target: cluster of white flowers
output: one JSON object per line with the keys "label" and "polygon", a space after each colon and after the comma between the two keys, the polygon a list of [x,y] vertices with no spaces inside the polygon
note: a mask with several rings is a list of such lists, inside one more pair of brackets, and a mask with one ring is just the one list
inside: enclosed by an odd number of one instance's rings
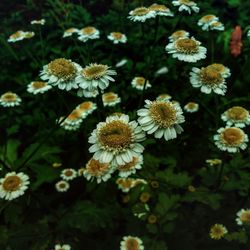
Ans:
{"label": "cluster of white flowers", "polygon": [[216,30],[223,31],[225,29],[223,24],[220,22],[218,17],[214,15],[210,14],[208,14],[199,19],[198,24],[198,26],[201,26],[202,30],[207,31],[212,30]]}

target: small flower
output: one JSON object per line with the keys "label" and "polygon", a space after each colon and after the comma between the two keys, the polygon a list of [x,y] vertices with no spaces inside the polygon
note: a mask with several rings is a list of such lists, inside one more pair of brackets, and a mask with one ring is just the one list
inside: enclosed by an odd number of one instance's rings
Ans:
{"label": "small flower", "polygon": [[243,150],[247,148],[248,137],[244,132],[242,129],[235,127],[228,127],[224,128],[220,128],[217,132],[218,132],[218,134],[214,136],[215,145],[221,150],[223,151],[227,151],[230,153],[235,153],[239,151],[241,149]]}
{"label": "small flower", "polygon": [[[148,79],[147,81],[144,77],[136,77],[132,80],[131,84],[133,87],[139,90],[147,89],[153,86],[149,83]],[[145,84],[145,88],[144,86]]]}
{"label": "small flower", "polygon": [[43,69],[40,74],[41,79],[47,81],[48,79],[48,83],[58,87],[60,89],[69,91],[69,90],[78,88],[78,85],[75,80],[78,73],[82,68],[79,64],[75,63],[70,60],[64,58],[60,58],[52,61],[48,64],[44,66],[43,65]]}
{"label": "small flower", "polygon": [[119,103],[121,102],[121,98],[116,94],[112,92],[107,92],[109,93],[105,93],[102,95],[102,99],[104,106],[114,106]]}
{"label": "small flower", "polygon": [[170,42],[173,42],[179,39],[180,38],[189,38],[190,33],[184,30],[180,30],[176,31],[173,33],[172,34],[169,38]]}
{"label": "small flower", "polygon": [[139,115],[138,121],[144,131],[145,131],[149,134],[154,134],[154,138],[160,138],[164,137],[166,141],[176,138],[178,134],[182,133],[183,129],[179,124],[185,121],[181,107],[177,104],[173,104],[172,102],[168,101],[153,101],[146,100],[145,108],[141,109],[137,111],[138,117]]}
{"label": "small flower", "polygon": [[63,36],[63,38],[72,36],[74,33],[78,33],[79,31],[79,29],[75,28],[70,28],[66,30],[65,29]]}
{"label": "small flower", "polygon": [[150,8],[143,7],[139,7],[129,12],[129,14],[128,19],[129,19],[135,22],[137,21],[141,22],[145,22],[147,19],[154,18],[156,16],[156,12],[149,9]]}
{"label": "small flower", "polygon": [[238,225],[250,225],[250,209],[240,209],[242,210],[238,211],[236,215],[237,215],[236,221]]}
{"label": "small flower", "polygon": [[114,44],[122,43],[126,43],[127,42],[127,38],[126,35],[123,34],[119,32],[114,32],[110,33],[107,37],[109,40],[113,41]]}
{"label": "small flower", "polygon": [[80,74],[77,76],[76,81],[79,85],[79,86],[83,91],[83,95],[86,97],[91,97],[91,93],[93,93],[93,91],[97,91],[98,87],[102,90],[106,89],[109,85],[110,81],[114,82],[115,81],[111,76],[117,75],[116,71],[114,70],[109,69],[110,67],[106,65],[101,64],[91,63],[80,71]]}
{"label": "small flower", "polygon": [[84,102],[83,102],[76,107],[76,110],[80,110],[81,116],[82,118],[86,118],[89,115],[93,113],[93,111],[97,109],[97,105],[94,103],[90,101],[86,101]]}
{"label": "small flower", "polygon": [[41,81],[34,81],[30,83],[27,87],[27,91],[30,93],[34,94],[34,95],[38,94],[42,94],[46,92],[52,88],[52,86],[45,82]]}
{"label": "small flower", "polygon": [[112,177],[111,176],[111,175],[114,171],[114,169],[110,163],[102,163],[99,161],[92,158],[91,158],[86,165],[86,166],[83,172],[84,177],[88,180],[92,180],[96,179],[97,183],[99,183],[103,181],[105,182]]}
{"label": "small flower", "polygon": [[17,31],[11,35],[10,36],[8,39],[8,42],[15,42],[20,41],[24,39],[28,39],[34,36],[35,34],[36,33],[32,32],[27,31],[27,32],[20,30]]}
{"label": "small flower", "polygon": [[195,192],[196,190],[196,189],[193,185],[189,185],[187,189],[188,189],[189,192]]}
{"label": "small flower", "polygon": [[118,186],[118,188],[122,190],[122,192],[128,193],[126,192],[128,192],[134,187],[140,184],[147,184],[147,182],[143,179],[126,178],[118,178],[116,182],[116,183]]}
{"label": "small flower", "polygon": [[168,71],[169,71],[167,67],[163,67],[159,69],[155,72],[155,76],[163,75],[164,74],[168,73]]}
{"label": "small flower", "polygon": [[155,224],[157,221],[157,216],[153,214],[152,214],[150,215],[149,215],[148,219],[147,219],[149,224]]}
{"label": "small flower", "polygon": [[79,30],[78,35],[79,35],[78,40],[85,42],[89,41],[87,40],[99,39],[100,35],[100,34],[99,30],[94,27],[90,26],[84,28]]}
{"label": "small flower", "polygon": [[145,139],[145,134],[140,127],[136,121],[129,121],[129,117],[126,115],[121,115],[119,116],[111,116],[107,117],[105,122],[100,122],[89,138],[89,143],[94,144],[89,148],[89,152],[94,154],[93,158],[103,163],[107,163],[112,162],[113,165],[122,165],[132,161],[134,157],[139,157],[145,148],[139,143]]}
{"label": "small flower", "polygon": [[220,22],[219,21],[215,21],[210,24],[210,29],[213,30],[223,31],[225,29],[224,25]]}
{"label": "small flower", "polygon": [[52,165],[52,167],[57,168],[62,166],[62,163],[56,162],[55,161]]}
{"label": "small flower", "polygon": [[218,159],[207,159],[206,162],[208,164],[211,166],[214,166],[222,164],[222,160]]}
{"label": "small flower", "polygon": [[20,196],[22,196],[27,189],[30,182],[29,181],[29,177],[25,174],[21,172],[19,173],[14,172],[10,172],[5,175],[5,177],[0,179],[0,198],[7,200],[12,200]]}
{"label": "small flower", "polygon": [[179,6],[178,10],[179,12],[186,11],[187,11],[190,15],[193,10],[196,14],[197,13],[199,12],[199,8],[195,2],[188,0],[176,0],[172,1],[172,3],[174,6]]}
{"label": "small flower", "polygon": [[21,102],[21,98],[16,94],[12,92],[8,91],[10,92],[7,92],[2,95],[1,94],[0,101],[0,105],[2,105],[4,107],[10,107],[19,106]]}
{"label": "small flower", "polygon": [[120,244],[120,250],[144,250],[144,248],[142,240],[140,238],[132,236],[124,236],[123,239]]}
{"label": "small flower", "polygon": [[158,101],[169,101],[172,97],[168,94],[161,94],[155,99]]}
{"label": "small flower", "polygon": [[172,12],[171,12],[169,8],[168,9],[165,5],[153,4],[149,7],[148,8],[148,9],[155,12],[157,14],[155,15],[162,16],[174,16]]}
{"label": "small flower", "polygon": [[184,110],[190,113],[192,113],[197,112],[199,108],[199,104],[198,104],[194,102],[189,102],[184,106]]}
{"label": "small flower", "polygon": [[66,192],[69,188],[70,186],[68,182],[67,181],[61,180],[62,181],[58,181],[55,185],[56,190],[59,192]]}
{"label": "small flower", "polygon": [[218,240],[224,237],[224,235],[228,233],[228,229],[227,231],[226,227],[221,224],[217,224],[213,225],[210,229],[210,233],[209,234],[212,239]]}
{"label": "small flower", "polygon": [[206,58],[206,54],[207,50],[204,46],[200,46],[201,43],[193,38],[179,38],[179,39],[173,42],[168,44],[165,49],[168,53],[172,54],[172,57],[177,59],[181,61],[190,62],[196,62],[199,60]]}
{"label": "small flower", "polygon": [[212,91],[217,94],[221,95],[225,95],[227,88],[225,80],[222,74],[217,70],[212,67],[208,66],[209,67],[203,67],[200,69],[196,68],[192,68],[192,72],[190,74],[190,81],[193,87],[198,88],[200,87],[201,92],[205,93],[206,94],[210,94]]}
{"label": "small flower", "polygon": [[235,106],[225,111],[221,116],[222,120],[225,121],[227,126],[233,126],[241,128],[244,128],[245,126],[250,124],[250,115],[248,111],[244,108],[239,106]]}
{"label": "small flower", "polygon": [[77,171],[71,168],[68,168],[63,170],[62,169],[60,177],[64,180],[67,181],[75,179],[77,176]]}
{"label": "small flower", "polygon": [[207,15],[206,15],[199,19],[198,24],[198,26],[201,26],[202,30],[208,31],[211,27],[211,24],[214,22],[216,22],[220,19],[214,15],[210,14],[209,14]]}
{"label": "small flower", "polygon": [[84,116],[83,111],[79,109],[74,109],[67,117],[63,122],[60,122],[62,118],[59,119],[60,126],[62,127],[66,130],[77,130],[80,126],[82,122],[82,120]]}
{"label": "small flower", "polygon": [[129,162],[121,165],[116,166],[118,171],[119,171],[119,176],[125,178],[131,175],[131,174],[135,174],[137,169],[142,169],[143,159],[142,155],[141,155],[137,157],[133,157],[132,161]]}
{"label": "small flower", "polygon": [[122,60],[118,62],[115,66],[116,67],[121,67],[125,65],[128,61],[127,59],[122,59]]}
{"label": "small flower", "polygon": [[151,197],[151,195],[149,193],[145,192],[143,192],[140,196],[140,201],[143,203],[147,203]]}
{"label": "small flower", "polygon": [[222,75],[223,78],[227,78],[230,77],[231,74],[230,69],[222,64],[216,63],[214,63],[206,67],[211,68],[214,70],[218,72]]}
{"label": "small flower", "polygon": [[42,19],[38,20],[33,20],[29,23],[31,23],[31,25],[36,25],[36,24],[40,25],[44,25],[46,21],[44,20],[46,19]]}
{"label": "small flower", "polygon": [[55,246],[55,250],[71,250],[71,246],[67,244],[62,245],[58,244],[56,245]]}

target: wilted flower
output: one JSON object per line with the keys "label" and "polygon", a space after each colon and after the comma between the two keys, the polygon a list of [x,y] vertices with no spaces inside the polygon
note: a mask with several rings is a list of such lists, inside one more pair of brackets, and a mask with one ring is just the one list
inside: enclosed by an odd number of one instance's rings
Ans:
{"label": "wilted flower", "polygon": [[5,177],[0,179],[0,198],[7,200],[12,200],[18,197],[23,195],[26,189],[27,189],[30,182],[29,181],[29,177],[25,174],[21,172],[19,173],[14,172],[10,172],[6,174]]}
{"label": "wilted flower", "polygon": [[[133,87],[139,90],[147,89],[153,86],[149,83],[148,79],[147,81],[144,77],[135,77],[132,81],[131,83],[132,87]],[[145,88],[144,86],[145,84]]]}
{"label": "wilted flower", "polygon": [[123,239],[120,244],[120,250],[144,250],[144,248],[142,240],[140,238],[132,236],[124,236]]}
{"label": "wilted flower", "polygon": [[194,102],[189,102],[184,106],[184,110],[190,113],[192,113],[197,112],[199,108],[199,104],[198,104]]}
{"label": "wilted flower", "polygon": [[242,31],[240,26],[236,26],[234,30],[231,35],[230,48],[231,54],[235,57],[239,56],[241,53],[241,49],[243,45],[242,42]]}
{"label": "wilted flower", "polygon": [[212,226],[210,230],[210,233],[209,234],[212,239],[218,240],[224,237],[224,235],[228,233],[227,229],[226,228],[226,227],[221,224],[216,224]]}
{"label": "wilted flower", "polygon": [[228,127],[224,128],[220,128],[217,132],[219,133],[213,137],[216,145],[219,149],[223,151],[227,151],[230,153],[235,153],[239,151],[241,149],[243,150],[247,148],[248,137],[244,132],[242,129],[235,127]]}
{"label": "wilted flower", "polygon": [[173,33],[172,34],[169,38],[170,42],[173,42],[179,39],[180,38],[188,38],[190,34],[188,34],[190,33],[184,30],[178,30]]}
{"label": "wilted flower", "polygon": [[78,31],[78,36],[79,34],[78,40],[85,42],[87,42],[89,40],[98,39],[100,37],[100,33],[99,30],[94,27],[90,26],[83,28]]}
{"label": "wilted flower", "polygon": [[114,106],[119,103],[121,102],[121,98],[115,93],[111,92],[107,92],[109,93],[105,93],[102,95],[102,99],[104,106]]}
{"label": "wilted flower", "polygon": [[126,35],[123,34],[119,32],[114,32],[110,33],[107,37],[109,40],[113,41],[114,44],[122,43],[126,43],[127,42],[127,38]]}
{"label": "wilted flower", "polygon": [[41,81],[34,81],[30,83],[27,87],[27,91],[30,93],[34,94],[34,95],[38,94],[42,94],[46,92],[52,88],[52,86],[45,82]]}
{"label": "wilted flower", "polygon": [[172,97],[168,94],[160,94],[156,99],[156,100],[161,101],[169,101]]}
{"label": "wilted flower", "polygon": [[40,25],[44,25],[46,21],[44,20],[46,19],[41,19],[39,20],[32,20],[31,23],[30,21],[31,25],[37,24]]}
{"label": "wilted flower", "polygon": [[56,190],[59,192],[66,192],[69,188],[70,186],[68,182],[67,181],[61,180],[62,181],[58,181],[55,185]]}
{"label": "wilted flower", "polygon": [[147,19],[154,18],[156,16],[156,12],[149,9],[150,8],[143,7],[139,7],[129,12],[129,14],[128,19],[129,19],[135,22],[137,21],[141,22],[145,22]]}
{"label": "wilted flower", "polygon": [[172,54],[172,57],[177,59],[181,61],[192,62],[197,62],[198,60],[206,58],[206,54],[207,50],[204,46],[200,46],[201,43],[193,38],[180,38],[170,43],[165,48],[168,53]]}
{"label": "wilted flower", "polygon": [[197,13],[199,12],[199,8],[195,2],[194,1],[186,0],[176,0],[172,1],[172,3],[174,6],[179,6],[178,10],[181,12],[183,11],[187,11],[190,15],[193,10],[196,14]]}
{"label": "wilted flower", "polygon": [[117,67],[121,67],[125,65],[128,61],[127,59],[122,59],[122,60],[118,62],[115,66]]}
{"label": "wilted flower", "polygon": [[70,28],[66,30],[65,29],[63,36],[63,38],[71,36],[75,33],[78,33],[79,31],[79,29],[75,28]]}
{"label": "wilted flower", "polygon": [[162,16],[173,16],[173,14],[170,10],[170,9],[166,7],[166,6],[162,4],[161,5],[159,4],[154,4],[156,3],[152,4],[149,8],[148,6],[148,9],[155,12],[157,14],[155,15]]}
{"label": "wilted flower", "polygon": [[4,107],[10,107],[19,106],[21,102],[21,98],[16,94],[10,91],[8,92],[7,92],[1,95],[0,100],[0,105]]}
{"label": "wilted flower", "polygon": [[77,171],[71,168],[68,168],[63,170],[62,169],[60,177],[64,180],[67,181],[75,179],[77,176]]}
{"label": "wilted flower", "polygon": [[250,209],[240,209],[242,210],[238,211],[236,215],[237,215],[236,221],[238,225],[250,225]]}
{"label": "wilted flower", "polygon": [[166,141],[176,138],[178,133],[179,135],[183,130],[179,124],[185,121],[181,107],[177,104],[173,104],[172,102],[168,101],[153,101],[146,100],[145,108],[141,109],[137,111],[138,117],[139,115],[138,121],[144,131],[145,131],[149,134],[154,134],[155,138],[160,138],[164,137]]}

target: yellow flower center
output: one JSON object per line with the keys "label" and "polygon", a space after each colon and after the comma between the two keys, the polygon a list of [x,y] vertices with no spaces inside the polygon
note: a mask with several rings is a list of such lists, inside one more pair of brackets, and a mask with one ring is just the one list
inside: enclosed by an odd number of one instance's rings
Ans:
{"label": "yellow flower center", "polygon": [[39,89],[44,87],[48,85],[46,84],[48,83],[40,81],[36,81],[32,83],[32,87],[35,89]]}
{"label": "yellow flower center", "polygon": [[92,159],[87,163],[86,168],[86,169],[91,176],[97,176],[95,177],[102,176],[109,170],[110,165],[107,163],[101,163],[98,161],[94,159]]}
{"label": "yellow flower center", "polygon": [[203,22],[210,22],[216,18],[216,16],[214,15],[206,15],[202,17],[201,20]]}
{"label": "yellow flower center", "polygon": [[177,51],[182,53],[189,54],[193,54],[198,52],[199,48],[199,44],[195,41],[193,39],[185,38],[181,38],[177,40],[175,44],[176,48]]}
{"label": "yellow flower center", "polygon": [[2,95],[1,99],[6,102],[14,102],[18,99],[17,98],[16,94],[15,94],[11,92],[9,92],[5,93],[4,95]]}
{"label": "yellow flower center", "polygon": [[12,192],[18,190],[22,182],[23,181],[19,178],[21,177],[15,176],[9,176],[5,178],[2,184],[3,189],[6,191]]}
{"label": "yellow flower center", "polygon": [[131,188],[133,185],[133,179],[127,178],[129,179],[122,178],[124,179],[121,178],[117,180],[117,184],[121,186],[125,189],[127,188]]}
{"label": "yellow flower center", "polygon": [[219,64],[215,63],[210,65],[206,68],[211,68],[219,72],[219,73],[223,73],[225,70],[225,66],[223,64]]}
{"label": "yellow flower center", "polygon": [[168,103],[160,102],[153,102],[150,108],[149,107],[150,114],[152,118],[155,122],[158,125],[163,128],[168,128],[175,124],[176,120],[176,111],[172,104]]}
{"label": "yellow flower center", "polygon": [[118,170],[122,172],[125,172],[130,170],[133,169],[138,162],[138,157],[133,157],[132,161],[123,165],[119,165]]}
{"label": "yellow flower center", "polygon": [[148,8],[148,9],[152,11],[168,11],[169,9],[164,5],[154,4],[152,5]]}
{"label": "yellow flower center", "polygon": [[150,11],[151,10],[145,7],[140,7],[135,9],[134,9],[132,13],[133,16],[142,16],[148,14]]}
{"label": "yellow flower center", "polygon": [[63,183],[59,183],[59,188],[64,189],[66,186],[66,184],[62,182]]}
{"label": "yellow flower center", "polygon": [[116,100],[117,98],[116,94],[115,94],[111,92],[109,93],[105,93],[103,96],[104,103],[105,102],[112,102]]}
{"label": "yellow flower center", "polygon": [[175,32],[174,32],[171,36],[176,40],[185,36],[186,36],[187,32],[184,30],[179,30]]}
{"label": "yellow flower center", "polygon": [[243,141],[244,143],[244,133],[241,129],[234,127],[230,128],[226,128],[221,134],[221,138],[224,143],[229,145],[231,146],[235,146],[240,145]]}
{"label": "yellow flower center", "polygon": [[69,34],[76,32],[78,30],[75,28],[70,28],[66,30],[65,29],[65,33],[71,33]]}
{"label": "yellow flower center", "polygon": [[226,232],[223,226],[217,224],[213,226],[210,231],[210,236],[215,239],[220,239],[224,236]]}
{"label": "yellow flower center", "polygon": [[73,175],[73,171],[71,170],[66,170],[65,172],[64,170],[64,175],[68,177],[69,177]]}
{"label": "yellow flower center", "polygon": [[123,34],[119,32],[112,32],[111,34],[114,39],[119,40],[123,38]]}
{"label": "yellow flower center", "polygon": [[83,111],[86,111],[92,108],[93,104],[93,103],[89,101],[85,101],[87,102],[84,102],[79,105],[79,109]]}
{"label": "yellow flower center", "polygon": [[133,238],[130,238],[126,240],[125,245],[125,249],[128,250],[139,250],[139,244],[137,240]]}
{"label": "yellow flower center", "polygon": [[68,60],[63,58],[59,58],[54,60],[48,64],[48,69],[51,74],[54,75],[60,79],[67,80],[71,80],[75,78],[77,71],[76,67],[74,65],[71,61]]}
{"label": "yellow flower center", "polygon": [[81,71],[83,72],[81,72],[84,77],[89,80],[98,79],[105,75],[108,69],[108,67],[107,65],[97,64],[93,64],[91,65],[86,67]]}
{"label": "yellow flower center", "polygon": [[136,85],[143,86],[144,86],[146,79],[143,77],[137,77],[136,80]]}
{"label": "yellow flower center", "polygon": [[17,31],[9,37],[12,39],[14,39],[19,38],[23,36],[23,31],[19,31],[21,30]]}
{"label": "yellow flower center", "polygon": [[227,112],[228,119],[229,118],[233,120],[243,120],[247,119],[248,115],[249,117],[249,112],[245,109],[244,108],[239,106],[235,106],[235,107],[230,108]]}
{"label": "yellow flower center", "polygon": [[185,5],[194,5],[194,2],[189,0],[179,0],[179,3]]}
{"label": "yellow flower center", "polygon": [[206,67],[201,69],[199,75],[202,82],[207,85],[218,85],[222,83],[223,82],[223,78],[219,72],[210,67]]}
{"label": "yellow flower center", "polygon": [[215,22],[211,23],[211,26],[216,27],[218,27],[222,25],[222,23],[220,22]]}
{"label": "yellow flower center", "polygon": [[100,140],[101,145],[109,149],[114,150],[118,150],[122,151],[124,149],[128,148],[133,141],[133,138],[131,128],[126,124],[120,121],[111,121],[101,128],[98,134],[99,142]]}
{"label": "yellow flower center", "polygon": [[95,33],[96,29],[94,27],[90,26],[86,27],[82,29],[81,28],[81,32],[87,35],[93,35],[91,34]]}
{"label": "yellow flower center", "polygon": [[250,211],[244,211],[240,216],[240,220],[244,223],[250,223]]}
{"label": "yellow flower center", "polygon": [[67,120],[69,120],[73,121],[79,119],[81,116],[81,112],[78,110],[74,110],[68,115]]}
{"label": "yellow flower center", "polygon": [[187,105],[187,108],[193,110],[191,109],[196,109],[197,108],[197,104],[193,102],[189,102]]}

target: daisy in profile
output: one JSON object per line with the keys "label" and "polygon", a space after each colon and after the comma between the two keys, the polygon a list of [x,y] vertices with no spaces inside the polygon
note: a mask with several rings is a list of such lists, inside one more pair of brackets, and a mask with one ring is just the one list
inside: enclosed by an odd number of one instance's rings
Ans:
{"label": "daisy in profile", "polygon": [[80,113],[82,118],[86,118],[88,115],[93,113],[93,111],[97,109],[97,105],[94,103],[90,101],[86,101],[84,102],[83,102],[76,107],[76,110],[80,110]]}
{"label": "daisy in profile", "polygon": [[82,119],[86,117],[83,110],[78,109],[74,109],[67,117],[63,122],[60,121],[64,118],[59,119],[60,126],[64,128],[66,130],[71,130],[75,131],[75,130],[79,129],[80,126],[82,122]]}
{"label": "daisy in profile", "polygon": [[170,17],[174,16],[172,12],[171,12],[169,8],[168,9],[165,5],[161,4],[162,5],[158,4],[154,4],[156,3],[153,4],[149,7],[148,8],[149,10],[154,11],[156,15],[161,16],[172,16]]}
{"label": "daisy in profile", "polygon": [[33,25],[44,25],[46,21],[44,20],[46,19],[41,19],[39,20],[33,20],[30,22],[32,26]]}
{"label": "daisy in profile", "polygon": [[172,97],[168,94],[161,94],[155,99],[158,101],[169,101]]}
{"label": "daisy in profile", "polygon": [[201,46],[200,47],[201,43],[200,42],[193,38],[180,38],[172,42],[170,42],[165,48],[168,53],[171,54],[173,58],[176,58],[181,61],[190,62],[196,62],[202,59],[205,59],[207,50],[205,47]]}
{"label": "daisy in profile", "polygon": [[60,176],[63,180],[68,181],[75,179],[77,176],[77,171],[71,168],[67,168],[61,171],[61,175]]}
{"label": "daisy in profile", "polygon": [[138,117],[139,115],[138,121],[144,131],[145,131],[149,134],[154,134],[154,138],[160,138],[164,137],[166,141],[177,138],[177,134],[183,133],[183,128],[179,125],[185,121],[181,107],[179,105],[169,101],[152,101],[146,100],[145,108],[141,109],[137,111]]}
{"label": "daisy in profile", "polygon": [[110,163],[102,163],[99,161],[92,158],[91,158],[86,165],[85,169],[83,171],[83,175],[87,180],[91,180],[91,181],[95,179],[97,182],[98,183],[103,182],[101,181],[105,182],[112,177],[111,176],[111,175],[114,171],[114,169]]}
{"label": "daisy in profile", "polygon": [[30,182],[29,181],[29,177],[25,174],[21,172],[19,173],[14,172],[10,172],[5,175],[5,177],[0,179],[0,198],[7,200],[12,200],[20,196],[22,196],[27,189]]}
{"label": "daisy in profile", "polygon": [[224,237],[228,232],[228,231],[224,225],[220,224],[216,224],[214,225],[210,228],[210,232],[209,234],[212,239],[217,240],[218,240]]}
{"label": "daisy in profile", "polygon": [[184,109],[186,112],[193,113],[198,111],[199,109],[199,104],[198,104],[194,102],[188,102],[184,107]]}
{"label": "daisy in profile", "polygon": [[70,28],[66,30],[65,30],[63,34],[63,38],[72,36],[74,34],[79,32],[79,29],[75,28]]}
{"label": "daisy in profile", "polygon": [[16,94],[10,91],[5,93],[0,96],[0,105],[4,107],[10,107],[19,106],[21,102],[21,98]]}
{"label": "daisy in profile", "polygon": [[237,215],[236,221],[238,225],[242,226],[243,225],[250,225],[250,209],[240,209],[242,210],[238,211],[236,215]]}
{"label": "daisy in profile", "polygon": [[77,89],[78,85],[75,80],[78,74],[82,69],[80,65],[68,59],[63,58],[59,58],[52,61],[48,64],[44,66],[43,65],[43,69],[40,73],[41,80],[48,81],[48,83],[58,87],[59,89],[68,91],[72,89]]}
{"label": "daisy in profile", "polygon": [[172,1],[172,3],[174,6],[180,7],[178,8],[179,12],[185,11],[189,13],[190,15],[192,11],[196,13],[200,12],[199,11],[199,8],[195,2],[190,0],[176,0]]}
{"label": "daisy in profile", "polygon": [[214,63],[208,66],[207,67],[212,69],[216,71],[222,75],[222,77],[226,78],[230,77],[231,74],[230,69],[222,64],[216,63]]}
{"label": "daisy in profile", "polygon": [[83,95],[86,97],[90,97],[90,93],[94,93],[99,88],[102,90],[106,89],[109,85],[110,81],[114,82],[115,81],[113,77],[111,76],[117,75],[116,71],[115,70],[111,70],[109,66],[103,64],[91,63],[80,71],[78,76],[76,77],[76,81],[79,86],[83,91]]}
{"label": "daisy in profile", "polygon": [[212,22],[210,26],[210,29],[213,30],[224,31],[225,29],[224,25],[222,25],[224,24],[218,21],[214,21],[216,22]]}
{"label": "daisy in profile", "polygon": [[144,22],[148,19],[153,18],[156,16],[156,12],[149,9],[150,8],[143,7],[139,7],[129,12],[129,14],[128,19],[129,19],[135,22],[139,21],[140,22]]}
{"label": "daisy in profile", "polygon": [[83,28],[79,30],[78,35],[78,40],[82,41],[83,42],[87,42],[88,40],[99,39],[100,37],[100,31],[94,27],[90,26]]}
{"label": "daisy in profile", "polygon": [[26,31],[28,32],[24,32],[24,37],[25,39],[29,39],[35,36],[35,33],[30,31]]}
{"label": "daisy in profile", "polygon": [[140,127],[136,121],[129,121],[129,116],[123,114],[119,116],[115,115],[107,117],[105,122],[98,123],[96,128],[91,134],[89,138],[89,143],[93,144],[89,149],[89,153],[94,153],[93,158],[103,163],[108,163],[112,162],[113,165],[122,165],[131,162],[133,159],[133,157],[139,157],[145,148],[139,143],[145,140],[145,134]]}
{"label": "daisy in profile", "polygon": [[170,42],[173,42],[179,39],[180,38],[189,38],[190,33],[184,30],[176,30],[178,31],[173,32],[171,36],[169,38]]}
{"label": "daisy in profile", "polygon": [[119,32],[112,32],[106,37],[110,40],[115,44],[121,43],[125,43],[127,42],[127,38],[126,35],[123,34]]}
{"label": "daisy in profile", "polygon": [[121,242],[120,243],[120,250],[144,250],[144,248],[142,240],[140,238],[132,236],[124,236]]}
{"label": "daisy in profile", "polygon": [[225,121],[227,126],[233,126],[241,128],[244,128],[245,126],[250,124],[250,116],[249,111],[244,108],[240,106],[235,106],[225,111],[221,116],[222,120]]}
{"label": "daisy in profile", "polygon": [[163,67],[159,69],[155,72],[155,76],[158,76],[163,75],[167,73],[169,72],[167,71],[169,71],[167,67]]}
{"label": "daisy in profile", "polygon": [[143,159],[142,155],[141,155],[137,157],[133,157],[132,161],[121,165],[116,166],[119,173],[119,176],[125,178],[131,175],[136,173],[137,169],[142,169]]}
{"label": "daisy in profile", "polygon": [[66,192],[69,188],[70,186],[68,182],[67,181],[61,180],[62,181],[58,181],[55,185],[56,190],[59,192]]}
{"label": "daisy in profile", "polygon": [[17,31],[11,35],[9,36],[8,41],[9,42],[15,42],[20,41],[24,39],[25,39],[25,32],[21,30],[19,30]]}
{"label": "daisy in profile", "polygon": [[27,91],[30,93],[34,94],[34,95],[38,94],[42,94],[46,92],[52,88],[53,87],[46,82],[42,81],[34,81],[30,83],[27,87]]}
{"label": "daisy in profile", "polygon": [[230,153],[234,153],[239,152],[240,149],[245,150],[247,147],[248,137],[244,132],[242,129],[235,127],[225,127],[227,128],[222,128],[218,129],[218,135],[217,133],[214,137],[215,144],[220,150],[229,152]]}
{"label": "daisy in profile", "polygon": [[220,19],[214,15],[210,14],[209,14],[207,15],[206,15],[199,19],[198,24],[198,26],[201,26],[202,30],[208,31],[211,27],[211,24],[214,22],[216,22]]}
{"label": "daisy in profile", "polygon": [[71,246],[67,244],[63,244],[63,245],[58,244],[56,245],[55,246],[55,250],[71,250]]}
{"label": "daisy in profile", "polygon": [[114,66],[117,67],[121,67],[125,65],[126,63],[127,65],[128,60],[126,59],[122,59],[121,61],[117,62],[118,63]]}
{"label": "daisy in profile", "polygon": [[121,189],[121,191],[125,193],[129,192],[132,188],[140,184],[148,184],[146,183],[148,182],[143,179],[126,178],[119,178],[116,180],[116,184],[117,184],[119,189]]}
{"label": "daisy in profile", "polygon": [[102,95],[102,99],[104,106],[114,106],[119,103],[121,102],[121,98],[115,93],[111,92],[107,92],[109,93],[105,93]]}
{"label": "daisy in profile", "polygon": [[202,67],[201,69],[197,68],[192,68],[192,72],[190,74],[190,81],[193,87],[198,88],[200,88],[201,92],[206,93],[204,94],[209,94],[213,92],[220,95],[225,95],[227,88],[225,79],[221,73],[213,68],[214,67]]}
{"label": "daisy in profile", "polygon": [[[138,90],[148,89],[149,88],[153,86],[149,83],[149,81],[145,79],[146,78],[139,76],[141,77],[135,77],[132,81],[131,83],[132,87],[137,89]],[[145,84],[145,88],[144,86]]]}

